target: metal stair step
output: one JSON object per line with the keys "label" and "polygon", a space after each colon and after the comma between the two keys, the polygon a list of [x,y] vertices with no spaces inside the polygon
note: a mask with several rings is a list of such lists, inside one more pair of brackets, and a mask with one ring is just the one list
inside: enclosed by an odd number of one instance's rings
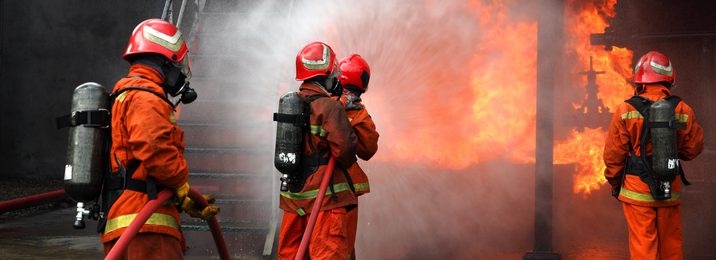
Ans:
{"label": "metal stair step", "polygon": [[[233,45],[224,41],[219,42],[204,42],[198,49],[207,48],[211,51],[202,51],[203,53],[216,54],[232,54],[233,58],[222,57],[208,58],[205,56],[192,56],[192,75],[204,77],[225,77],[228,75],[234,76],[239,72],[243,75],[256,75],[251,72],[261,73],[275,69],[275,65],[260,59],[263,57],[252,56],[245,50],[240,50],[238,46]],[[220,41],[216,37],[213,41]],[[254,44],[264,44],[262,43],[251,43]]]}
{"label": "metal stair step", "polygon": [[249,151],[243,152],[239,149],[229,149],[187,148],[184,155],[191,172],[229,172],[233,171],[246,172],[272,172],[273,165],[272,160],[273,160],[272,147],[268,150],[264,149],[260,151]]}
{"label": "metal stair step", "polygon": [[[247,105],[231,102],[209,102],[211,101],[202,102],[198,101],[184,108],[179,115],[179,119],[183,121],[206,122],[239,123],[243,122],[262,121],[271,122],[272,114],[276,109],[269,103],[263,106],[255,105]],[[248,99],[252,97],[244,97]]]}
{"label": "metal stair step", "polygon": [[222,122],[211,122],[193,121],[181,119],[177,121],[182,129],[197,128],[221,128],[232,129],[238,131],[244,130],[249,131],[264,130],[261,128],[265,127],[265,124],[259,124],[246,122],[242,122],[241,124]]}
{"label": "metal stair step", "polygon": [[275,135],[272,128],[267,127],[259,128],[248,128],[248,129],[237,127],[203,127],[182,127],[185,134],[185,140],[189,146],[220,147],[238,147],[255,146],[258,141],[269,142]]}
{"label": "metal stair step", "polygon": [[[222,33],[218,33],[216,34],[199,34],[201,41],[196,52],[205,55],[223,55],[227,54],[243,56],[246,59],[258,59],[266,55],[272,55],[274,51],[274,48],[269,39],[256,37],[251,37],[247,35],[243,37],[237,37],[231,33],[231,37]],[[250,62],[249,65],[256,65],[255,62]],[[256,53],[260,53],[263,55],[256,55]],[[251,46],[251,48],[247,48],[247,46]],[[246,60],[242,60],[242,62],[246,62]]]}
{"label": "metal stair step", "polygon": [[[272,210],[272,201],[269,199],[262,199],[260,200],[235,198],[225,199],[220,198],[216,200],[215,205],[221,207],[221,212],[217,215],[217,219],[222,227],[239,227],[264,228],[268,226]],[[202,224],[206,222],[195,218],[185,217],[181,219],[183,224]]]}
{"label": "metal stair step", "polygon": [[[231,227],[223,228],[222,226],[222,231],[226,245],[232,258],[238,258],[243,259],[247,257],[254,257],[262,255],[265,241],[268,228],[243,228]],[[206,224],[201,225],[183,225],[182,230],[187,242],[187,250],[185,253],[186,256],[218,256],[212,235]]]}
{"label": "metal stair step", "polygon": [[[246,13],[257,8],[262,7],[276,13],[277,15],[288,11],[288,1],[268,1],[246,0],[213,0],[211,1],[207,1],[202,14],[204,17],[217,14],[217,13],[230,15],[233,13]],[[234,14],[239,15],[241,14]]]}
{"label": "metal stair step", "polygon": [[[256,108],[265,108],[269,104],[274,103],[274,96],[270,97],[266,97],[264,93],[259,94],[243,93],[239,99],[226,99],[223,94],[216,97],[211,97],[202,96],[202,98],[197,100],[191,104],[191,107],[188,106],[181,112],[186,114],[191,113],[202,112],[201,110],[208,108],[213,111],[215,111],[219,108],[231,108],[235,109]],[[232,92],[231,89],[226,89],[226,92]]]}
{"label": "metal stair step", "polygon": [[[277,81],[265,79],[247,79],[240,81],[229,81],[215,77],[199,77],[191,79],[191,86],[197,90],[199,96],[196,101],[186,108],[191,110],[195,103],[207,101],[221,101],[244,102],[261,101],[259,105],[273,104],[277,102],[279,95],[278,89],[281,83]],[[288,86],[297,91],[298,85],[292,82]],[[247,86],[266,86],[264,87],[245,87]]]}
{"label": "metal stair step", "polygon": [[207,12],[205,16],[202,17],[202,29],[201,34],[214,33],[233,32],[231,33],[245,32],[249,31],[251,25],[248,20],[250,19],[248,15],[242,15],[235,13]]}
{"label": "metal stair step", "polygon": [[206,13],[202,14],[204,16],[213,15],[211,14],[206,14],[207,12],[214,13],[219,13],[238,12],[242,10],[247,10],[254,7],[260,1],[249,1],[227,0],[213,0],[211,1],[207,1],[202,11]]}
{"label": "metal stair step", "polygon": [[190,173],[190,183],[195,187],[201,191],[216,196],[230,196],[250,198],[270,198],[271,194],[272,177],[278,178],[278,175],[274,176],[270,171],[258,174],[238,174],[216,173]]}

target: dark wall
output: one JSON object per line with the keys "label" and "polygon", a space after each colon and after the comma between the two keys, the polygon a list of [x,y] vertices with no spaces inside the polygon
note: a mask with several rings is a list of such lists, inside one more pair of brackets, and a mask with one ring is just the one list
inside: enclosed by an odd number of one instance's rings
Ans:
{"label": "dark wall", "polygon": [[133,28],[144,19],[160,16],[164,1],[140,0],[106,1],[80,0],[49,1],[41,0],[19,1],[0,0],[0,101],[0,176],[20,176],[61,178],[65,157],[68,130],[55,130],[55,117],[69,113],[73,89],[83,82],[94,81],[111,88],[118,79],[126,74],[129,65],[120,58]]}
{"label": "dark wall", "polygon": [[713,15],[716,11],[716,1],[708,0],[681,1],[677,4],[673,1],[664,0],[630,1],[619,1],[616,10],[617,16],[611,29],[617,46],[624,46],[634,51],[634,61],[649,50],[657,50],[667,55],[673,63],[676,74],[676,87],[672,90],[694,108],[696,119],[704,129],[705,144],[703,153],[695,160],[683,163],[687,176],[693,185],[685,188],[681,207],[684,237],[684,251],[686,259],[714,259],[716,255],[711,249],[716,242],[716,222],[712,216],[716,215],[716,205],[713,200],[716,196],[716,175],[713,170],[716,166],[716,118],[712,111],[716,110],[716,90],[713,85],[716,80],[716,25],[713,21]]}

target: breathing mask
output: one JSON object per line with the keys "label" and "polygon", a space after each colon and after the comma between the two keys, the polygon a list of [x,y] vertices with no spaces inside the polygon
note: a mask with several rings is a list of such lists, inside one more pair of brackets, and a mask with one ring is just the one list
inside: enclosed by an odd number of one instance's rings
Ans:
{"label": "breathing mask", "polygon": [[175,63],[167,61],[164,66],[165,81],[163,85],[164,90],[173,97],[180,96],[178,103],[188,104],[193,102],[198,96],[195,90],[190,87],[189,79],[191,78],[191,65],[189,61],[189,57],[187,55],[181,62]]}

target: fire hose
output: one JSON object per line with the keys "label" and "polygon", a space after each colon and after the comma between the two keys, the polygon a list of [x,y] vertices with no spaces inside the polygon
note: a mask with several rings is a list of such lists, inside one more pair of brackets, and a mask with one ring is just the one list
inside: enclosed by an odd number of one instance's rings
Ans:
{"label": "fire hose", "polygon": [[[153,213],[167,200],[171,198],[173,194],[171,190],[165,189],[158,194],[156,199],[149,201],[142,209],[127,228],[108,254],[105,259],[111,260],[120,259],[122,255],[126,250],[130,242],[137,234],[139,230]],[[212,217],[208,222],[218,251],[220,255],[220,259],[225,260],[230,258],[221,230],[216,217]],[[196,203],[197,209],[202,209],[208,205],[208,203],[198,191],[192,188],[191,188],[188,196]]]}
{"label": "fire hose", "polygon": [[63,189],[59,190],[45,193],[24,197],[9,200],[0,202],[0,213],[29,207],[44,204],[53,201],[59,200],[67,197],[67,195]]}
{"label": "fire hose", "polygon": [[308,247],[309,241],[316,223],[318,213],[324,199],[328,185],[332,176],[335,165],[335,161],[333,157],[331,157],[328,163],[326,172],[325,172],[315,201],[312,209],[306,229],[304,232],[298,251],[296,255],[295,260],[303,260],[305,256]]}

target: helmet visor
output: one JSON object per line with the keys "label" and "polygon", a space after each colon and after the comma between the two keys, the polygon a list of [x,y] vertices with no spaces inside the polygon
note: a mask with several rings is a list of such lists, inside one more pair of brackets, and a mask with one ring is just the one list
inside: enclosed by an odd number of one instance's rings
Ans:
{"label": "helmet visor", "polygon": [[172,64],[177,68],[181,71],[181,73],[186,77],[186,81],[190,79],[192,75],[191,68],[191,63],[189,53],[187,53],[185,57],[180,62],[174,63]]}

